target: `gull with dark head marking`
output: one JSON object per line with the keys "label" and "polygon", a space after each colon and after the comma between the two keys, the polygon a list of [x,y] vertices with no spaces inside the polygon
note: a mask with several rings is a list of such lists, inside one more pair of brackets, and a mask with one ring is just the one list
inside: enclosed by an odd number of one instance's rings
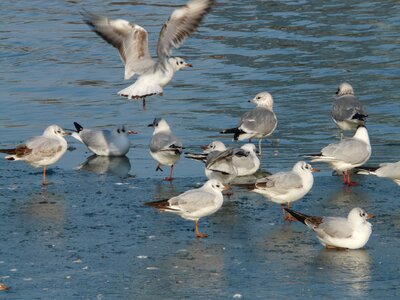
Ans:
{"label": "gull with dark head marking", "polygon": [[246,139],[259,138],[259,153],[261,156],[261,146],[262,138],[266,137],[273,133],[277,125],[277,119],[275,114],[273,111],[273,99],[270,93],[266,92],[261,92],[256,95],[253,99],[248,102],[256,103],[256,108],[250,111],[245,113],[242,117],[237,127],[226,129],[219,133],[225,134],[234,133],[234,140],[242,140]]}
{"label": "gull with dark head marking", "polygon": [[171,167],[169,176],[163,179],[169,182],[173,180],[172,176],[173,170],[175,164],[179,159],[182,152],[183,147],[181,142],[172,132],[169,125],[164,119],[160,118],[155,118],[152,124],[149,124],[148,127],[153,127],[154,131],[150,143],[150,153],[153,158],[158,162],[157,166],[156,171],[162,171],[161,166],[166,165]]}
{"label": "gull with dark head marking", "polygon": [[216,180],[208,180],[202,187],[195,189],[189,190],[168,200],[165,200],[145,203],[145,205],[153,207],[161,211],[171,212],[179,215],[185,219],[195,221],[195,233],[197,238],[205,238],[209,235],[199,232],[198,223],[200,218],[213,214],[221,208],[223,203],[223,196],[222,191],[228,189],[223,184]]}
{"label": "gull with dark head marking", "polygon": [[334,98],[331,110],[331,115],[333,120],[339,128],[343,131],[349,131],[356,130],[359,125],[364,125],[366,120],[367,116],[360,101],[355,97],[353,89],[351,85],[347,83],[341,83],[338,88],[336,93],[337,97]]}
{"label": "gull with dark head marking", "polygon": [[145,106],[145,99],[149,96],[163,93],[163,87],[167,85],[177,71],[187,67],[191,67],[191,64],[186,63],[182,58],[170,56],[173,48],[179,48],[186,38],[192,34],[197,28],[202,20],[213,4],[213,0],[191,0],[185,5],[173,11],[169,19],[163,26],[160,33],[157,46],[157,60],[153,59],[149,53],[148,44],[148,34],[146,30],[140,26],[122,19],[113,20],[103,17],[88,13],[83,13],[86,23],[94,29],[92,30],[118,50],[122,61],[125,67],[125,80],[130,79],[133,75],[138,74],[138,78],[134,84],[118,92],[119,95],[133,99],[143,99],[143,106]]}
{"label": "gull with dark head marking", "polygon": [[287,217],[284,209],[286,206],[290,208],[291,203],[300,199],[306,195],[312,188],[314,180],[312,173],[319,171],[303,161],[300,161],[296,163],[291,171],[284,172],[280,172],[264,178],[258,179],[255,184],[255,189],[252,191],[262,195],[275,203],[281,204],[285,222],[285,220],[294,221],[289,217]]}
{"label": "gull with dark head marking", "polygon": [[359,168],[356,168],[356,172],[357,174],[368,175],[374,175],[378,177],[382,177],[391,179],[392,180],[398,185],[400,185],[400,161],[392,163],[381,163],[379,166],[375,167],[368,167],[364,166]]}
{"label": "gull with dark head marking", "polygon": [[8,154],[4,159],[11,160],[22,160],[35,167],[43,167],[43,185],[47,185],[46,178],[46,168],[47,166],[55,163],[63,156],[67,149],[67,142],[63,136],[70,135],[70,133],[65,132],[62,128],[57,125],[52,125],[47,127],[41,136],[36,136],[29,139],[24,143],[12,149],[0,149],[0,152]]}
{"label": "gull with dark head marking", "polygon": [[364,247],[366,243],[367,243],[372,232],[372,225],[367,220],[374,217],[372,214],[367,213],[362,209],[357,207],[352,209],[346,218],[340,217],[326,217],[310,216],[285,208],[294,218],[306,225],[313,230],[322,245],[327,248],[342,249],[358,249]]}
{"label": "gull with dark head marking", "polygon": [[330,144],[322,149],[319,154],[304,156],[312,159],[311,162],[321,162],[328,163],[333,170],[343,172],[343,183],[348,186],[357,185],[356,182],[351,181],[349,171],[354,168],[362,165],[367,162],[370,157],[372,152],[368,132],[365,126],[361,125],[360,124],[355,134],[352,138],[344,138],[339,142]]}
{"label": "gull with dark head marking", "polygon": [[87,146],[89,150],[97,155],[102,156],[124,156],[129,150],[130,146],[130,142],[128,138],[128,134],[137,134],[137,131],[128,131],[124,125],[120,125],[112,131],[106,130],[93,130],[84,128],[75,121],[74,124],[76,131],[71,134],[74,138],[78,140]]}

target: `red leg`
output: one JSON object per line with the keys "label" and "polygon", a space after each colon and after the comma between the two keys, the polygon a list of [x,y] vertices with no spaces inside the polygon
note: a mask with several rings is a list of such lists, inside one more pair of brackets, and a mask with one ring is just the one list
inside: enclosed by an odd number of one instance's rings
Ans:
{"label": "red leg", "polygon": [[172,177],[174,165],[171,165],[170,172],[169,176],[163,179],[167,181],[172,181],[173,179],[173,177]]}
{"label": "red leg", "polygon": [[202,233],[199,232],[198,224],[198,220],[195,220],[195,228],[196,238],[207,238],[208,236],[208,234]]}
{"label": "red leg", "polygon": [[357,182],[351,181],[350,176],[350,174],[348,170],[347,172],[348,180],[347,182],[348,186],[357,186],[358,184]]}

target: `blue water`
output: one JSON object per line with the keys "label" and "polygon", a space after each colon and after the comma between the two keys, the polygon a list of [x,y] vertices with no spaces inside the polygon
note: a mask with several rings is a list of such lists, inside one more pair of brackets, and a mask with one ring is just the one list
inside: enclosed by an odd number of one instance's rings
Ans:
{"label": "blue water", "polygon": [[234,126],[241,114],[253,107],[247,101],[260,91],[268,91],[274,96],[278,125],[271,139],[265,142],[261,169],[272,173],[291,168],[301,154],[318,152],[322,147],[338,139],[338,131],[329,116],[331,101],[338,84],[344,81],[351,83],[369,115],[368,125],[373,151],[369,164],[399,160],[400,132],[399,60],[400,54],[400,4],[396,1],[278,1],[219,1],[195,34],[175,54],[183,57],[195,67],[179,72],[165,89],[164,96],[148,98],[146,111],[142,111],[141,103],[120,98],[116,93],[131,82],[123,82],[123,67],[115,50],[90,31],[80,15],[82,9],[117,18],[125,18],[146,28],[149,32],[150,48],[154,50],[162,23],[183,1],[1,1],[0,54],[1,104],[0,125],[1,148],[13,146],[41,133],[46,126],[55,123],[71,129],[74,120],[89,128],[107,128],[123,123],[140,134],[131,137],[132,147],[125,160],[92,160],[81,169],[76,169],[91,155],[83,145],[69,138],[70,151],[48,172],[52,184],[44,192],[41,187],[41,171],[23,163],[0,160],[0,281],[12,287],[9,292],[0,292],[0,298],[15,299],[146,299],[168,298],[213,299],[239,298],[250,299],[314,297],[319,298],[394,298],[399,296],[400,265],[397,260],[400,243],[399,188],[391,181],[373,177],[354,177],[361,185],[350,189],[343,188],[339,177],[333,176],[328,167],[320,164],[312,192],[294,204],[294,208],[309,214],[344,215],[353,207],[360,206],[378,216],[373,222],[373,233],[365,249],[341,252],[324,250],[313,235],[301,224],[283,224],[280,208],[258,195],[237,188],[218,213],[200,221],[200,228],[211,236],[207,239],[195,240],[192,223],[173,215],[158,213],[142,204],[147,201],[168,198],[205,182],[203,167],[199,163],[182,158],[175,168],[176,179],[172,184],[161,181],[166,175],[155,171],[156,164],[147,152],[152,130],[146,126],[157,116],[165,117],[189,150],[199,151],[199,146],[218,138],[230,145],[237,145],[228,137],[217,134],[221,129]]}

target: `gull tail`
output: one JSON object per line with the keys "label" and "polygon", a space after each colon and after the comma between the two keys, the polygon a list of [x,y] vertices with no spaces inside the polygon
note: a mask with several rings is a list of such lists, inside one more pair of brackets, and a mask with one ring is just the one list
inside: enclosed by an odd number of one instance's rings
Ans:
{"label": "gull tail", "polygon": [[166,200],[162,200],[158,201],[148,202],[144,203],[145,206],[149,206],[157,209],[161,211],[177,211],[177,210],[170,207],[170,204],[168,199]]}
{"label": "gull tail", "polygon": [[236,141],[238,140],[240,135],[244,133],[245,133],[245,132],[237,127],[233,128],[227,129],[221,131],[220,133],[223,134],[229,134],[233,133],[234,135],[234,140]]}
{"label": "gull tail", "polygon": [[363,121],[365,121],[368,116],[368,115],[361,114],[359,113],[355,113],[352,117],[352,119]]}
{"label": "gull tail", "polygon": [[83,128],[79,123],[75,122],[74,121],[74,125],[76,129],[76,130],[78,133],[82,131],[83,129]]}
{"label": "gull tail", "polygon": [[313,216],[306,215],[295,211],[285,207],[284,209],[297,220],[303,223],[303,224],[307,225],[305,221],[307,219],[313,218],[311,217]]}
{"label": "gull tail", "polygon": [[370,174],[374,175],[376,170],[380,168],[378,167],[361,167],[359,168],[355,168],[355,172],[356,174],[367,175],[372,175]]}
{"label": "gull tail", "polygon": [[129,99],[143,99],[149,96],[163,93],[163,91],[162,87],[156,84],[147,82],[144,83],[139,80],[130,86],[118,92],[118,95],[125,97]]}

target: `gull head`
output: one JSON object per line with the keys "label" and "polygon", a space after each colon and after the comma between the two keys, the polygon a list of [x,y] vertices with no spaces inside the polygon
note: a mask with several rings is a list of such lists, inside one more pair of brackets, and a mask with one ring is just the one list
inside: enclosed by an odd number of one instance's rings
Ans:
{"label": "gull head", "polygon": [[44,136],[53,137],[57,136],[58,137],[63,137],[67,135],[71,135],[71,133],[64,131],[60,126],[56,125],[51,125],[46,128],[43,134]]}
{"label": "gull head", "polygon": [[203,146],[201,147],[204,153],[207,154],[213,151],[222,151],[226,150],[226,146],[222,142],[218,141],[214,141],[209,144],[210,145]]}
{"label": "gull head", "polygon": [[167,122],[162,118],[155,118],[153,121],[153,123],[149,124],[148,127],[153,127],[154,129],[154,133],[162,131],[170,131],[170,128]]}
{"label": "gull head", "polygon": [[179,57],[173,57],[175,58],[170,58],[169,60],[171,64],[174,68],[177,71],[188,67],[192,67],[192,65],[188,63],[185,62],[185,60]]}
{"label": "gull head", "polygon": [[301,172],[312,173],[319,172],[319,170],[314,168],[309,164],[304,161],[300,161],[296,163],[293,168],[293,171],[297,172]]}
{"label": "gull head", "polygon": [[208,180],[204,185],[206,187],[210,188],[215,191],[220,192],[224,191],[229,189],[229,187],[224,185],[219,181],[215,179],[210,179],[212,180]]}
{"label": "gull head", "polygon": [[354,93],[353,89],[351,85],[345,82],[340,84],[336,92],[336,93],[338,96],[349,95],[354,95]]}
{"label": "gull head", "polygon": [[243,144],[245,145],[241,146],[241,150],[242,149],[246,151],[251,153],[252,152],[256,153],[256,147],[255,145],[251,143],[246,143],[248,144]]}
{"label": "gull head", "polygon": [[374,218],[374,215],[366,212],[361,208],[357,207],[351,210],[348,215],[348,221],[353,225],[358,225],[367,222],[368,219]]}
{"label": "gull head", "polygon": [[273,99],[271,94],[267,92],[259,92],[252,100],[248,101],[254,103],[258,106],[266,107],[270,109],[272,109],[273,105]]}

